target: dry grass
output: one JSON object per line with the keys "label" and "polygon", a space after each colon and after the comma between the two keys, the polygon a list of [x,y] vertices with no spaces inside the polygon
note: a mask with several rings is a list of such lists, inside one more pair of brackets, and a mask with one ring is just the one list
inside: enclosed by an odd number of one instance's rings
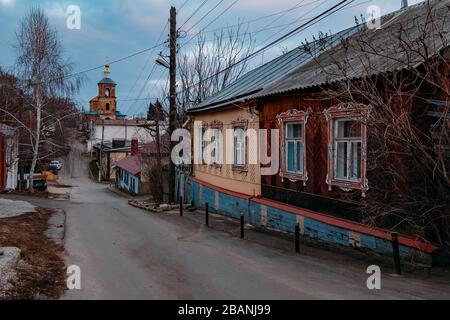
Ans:
{"label": "dry grass", "polygon": [[18,264],[17,273],[17,280],[14,284],[14,289],[6,294],[7,299],[57,299],[62,295],[65,289],[65,264],[62,257],[64,249],[62,245],[59,245],[46,237],[45,233],[48,227],[48,222],[53,213],[51,210],[39,208],[37,213],[29,213],[15,218],[3,219],[0,222],[0,246],[11,247],[17,247],[21,249],[23,262]]}

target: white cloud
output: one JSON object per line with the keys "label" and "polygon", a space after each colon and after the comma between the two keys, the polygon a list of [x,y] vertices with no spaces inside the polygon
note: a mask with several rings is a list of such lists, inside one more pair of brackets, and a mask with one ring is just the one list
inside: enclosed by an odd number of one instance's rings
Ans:
{"label": "white cloud", "polygon": [[51,7],[47,9],[45,9],[45,13],[50,17],[55,18],[59,18],[59,19],[63,18],[67,18],[67,15],[66,10],[62,5],[57,3],[53,3]]}
{"label": "white cloud", "polygon": [[16,0],[0,0],[0,5],[6,7],[12,7],[14,5],[15,1]]}

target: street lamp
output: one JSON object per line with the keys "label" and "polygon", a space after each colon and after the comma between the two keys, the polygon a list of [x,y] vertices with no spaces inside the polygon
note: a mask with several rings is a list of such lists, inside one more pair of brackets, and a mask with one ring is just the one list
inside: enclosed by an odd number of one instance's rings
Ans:
{"label": "street lamp", "polygon": [[160,55],[155,61],[155,63],[168,69],[170,69],[170,66],[168,62]]}

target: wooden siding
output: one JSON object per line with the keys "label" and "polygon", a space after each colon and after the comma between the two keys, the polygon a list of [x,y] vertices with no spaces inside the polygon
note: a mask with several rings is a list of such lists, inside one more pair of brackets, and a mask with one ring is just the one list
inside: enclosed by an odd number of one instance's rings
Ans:
{"label": "wooden siding", "polygon": [[[308,174],[308,180],[305,187],[302,181],[293,182],[288,179],[282,179],[279,174],[272,176],[261,176],[262,195],[268,198],[305,208],[338,216],[357,221],[361,220],[355,205],[350,202],[361,199],[361,191],[355,191],[345,192],[334,186],[331,192],[326,182],[328,154],[328,125],[323,111],[337,104],[329,100],[320,100],[313,98],[314,91],[301,94],[281,96],[264,99],[259,103],[260,117],[260,127],[268,130],[273,129],[281,129],[277,119],[278,115],[289,110],[310,111],[306,127],[306,167]],[[280,153],[280,165],[283,157]],[[270,138],[268,144],[270,145]]]}

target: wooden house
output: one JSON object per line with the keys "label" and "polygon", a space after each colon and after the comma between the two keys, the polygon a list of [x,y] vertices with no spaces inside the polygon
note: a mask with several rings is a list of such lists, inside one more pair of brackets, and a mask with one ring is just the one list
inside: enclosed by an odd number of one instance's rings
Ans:
{"label": "wooden house", "polygon": [[[361,24],[333,35],[321,35],[311,43],[306,43],[286,54],[248,73],[220,92],[189,111],[193,125],[193,155],[194,161],[191,188],[191,201],[201,207],[207,203],[219,213],[237,218],[242,212],[249,223],[287,232],[293,232],[297,223],[303,235],[342,245],[368,248],[381,253],[390,253],[392,249],[390,231],[364,224],[361,204],[372,196],[371,187],[383,179],[383,169],[368,172],[368,162],[377,156],[371,148],[375,145],[368,121],[372,106],[370,92],[355,94],[349,99],[346,89],[358,87],[367,80],[389,100],[392,96],[405,111],[405,116],[419,122],[425,133],[434,122],[428,115],[439,105],[448,105],[448,97],[418,80],[430,71],[424,69],[421,61],[447,56],[450,33],[449,12],[450,0],[427,2],[405,8],[382,17],[377,26]],[[436,248],[420,235],[400,235],[402,257],[428,257]],[[448,86],[448,60],[436,68]],[[399,94],[388,90],[393,84],[415,95]],[[402,174],[407,175],[409,169],[398,155],[393,161],[404,167]],[[249,128],[260,129],[256,135],[248,134]],[[275,154],[270,164],[262,161]],[[274,131],[278,133],[275,140],[269,135]],[[275,163],[276,171],[267,169]],[[250,159],[257,159],[256,165]]]}

